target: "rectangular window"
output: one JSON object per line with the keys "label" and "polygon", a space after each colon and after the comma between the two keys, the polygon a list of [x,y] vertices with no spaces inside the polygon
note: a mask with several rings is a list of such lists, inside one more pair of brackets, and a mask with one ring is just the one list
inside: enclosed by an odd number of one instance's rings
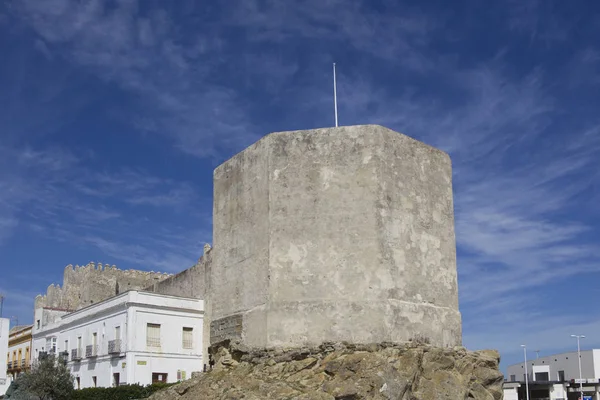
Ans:
{"label": "rectangular window", "polygon": [[57,339],[58,338],[54,337],[52,339],[51,347],[50,351],[53,353],[56,353]]}
{"label": "rectangular window", "polygon": [[121,336],[120,331],[120,326],[116,326],[118,327],[115,327],[115,338],[116,340],[120,340]]}
{"label": "rectangular window", "polygon": [[36,328],[39,329],[40,329],[40,322],[39,318],[36,322]]}
{"label": "rectangular window", "polygon": [[113,373],[113,386],[115,386],[115,387],[120,385],[120,373]]}
{"label": "rectangular window", "polygon": [[77,389],[78,389],[82,388],[80,386],[80,377],[76,377],[76,383]]}
{"label": "rectangular window", "polygon": [[97,378],[96,376],[92,376],[92,381],[93,387],[97,387]]}
{"label": "rectangular window", "polygon": [[565,381],[565,377],[564,370],[560,370],[559,372],[558,370],[558,380],[562,382]]}
{"label": "rectangular window", "polygon": [[154,324],[148,323],[147,326],[147,346],[150,347],[160,347],[161,344],[160,339],[160,324]]}
{"label": "rectangular window", "polygon": [[184,349],[193,349],[193,328],[189,327],[183,327],[182,345]]}
{"label": "rectangular window", "polygon": [[510,382],[515,382],[516,380],[516,376],[514,375],[510,375]]}
{"label": "rectangular window", "polygon": [[64,342],[64,351],[68,352],[69,350],[69,342],[70,341],[66,340]]}
{"label": "rectangular window", "polygon": [[548,372],[538,372],[540,373],[535,373],[535,381],[549,381],[549,376]]}
{"label": "rectangular window", "polygon": [[93,332],[92,337],[92,346],[95,348],[97,344],[97,332]]}

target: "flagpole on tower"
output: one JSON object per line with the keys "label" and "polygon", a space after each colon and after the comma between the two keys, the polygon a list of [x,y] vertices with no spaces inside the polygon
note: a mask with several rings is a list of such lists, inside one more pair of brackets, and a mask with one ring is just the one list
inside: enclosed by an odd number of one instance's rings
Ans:
{"label": "flagpole on tower", "polygon": [[333,63],[333,70],[334,90],[334,103],[335,123],[335,127],[338,127],[338,121],[337,102],[337,98],[336,79],[336,65],[337,64]]}

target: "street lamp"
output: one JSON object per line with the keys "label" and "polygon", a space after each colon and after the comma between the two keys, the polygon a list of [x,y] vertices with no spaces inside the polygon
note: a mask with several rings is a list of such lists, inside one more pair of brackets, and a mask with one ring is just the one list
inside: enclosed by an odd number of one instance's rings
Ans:
{"label": "street lamp", "polygon": [[525,373],[526,393],[526,399],[529,400],[529,396],[528,377],[527,359],[526,352],[526,344],[525,346],[524,344],[520,346],[524,349],[524,355]]}
{"label": "street lamp", "polygon": [[586,337],[583,335],[571,335],[571,337],[577,338],[577,348],[578,354],[579,372],[580,380],[579,378],[580,388],[580,400],[583,400],[582,376],[581,362],[580,345],[580,339]]}

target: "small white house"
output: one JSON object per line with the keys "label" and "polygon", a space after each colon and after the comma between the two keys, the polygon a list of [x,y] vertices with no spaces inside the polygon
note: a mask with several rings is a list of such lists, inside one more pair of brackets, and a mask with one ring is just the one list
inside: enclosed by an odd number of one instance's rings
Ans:
{"label": "small white house", "polygon": [[[203,311],[203,300],[165,295],[140,291],[129,291],[74,312],[66,313],[47,324],[34,327],[32,358],[38,358],[50,353],[62,355],[75,378],[75,388],[102,387],[138,383],[144,385],[156,382],[170,383],[189,378],[194,371],[201,371],[203,367],[202,349]],[[36,318],[42,313],[36,309]]]}

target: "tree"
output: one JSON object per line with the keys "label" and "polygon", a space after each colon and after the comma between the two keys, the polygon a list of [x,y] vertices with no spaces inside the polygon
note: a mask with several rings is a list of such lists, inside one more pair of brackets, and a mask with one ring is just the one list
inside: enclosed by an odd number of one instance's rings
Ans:
{"label": "tree", "polygon": [[31,370],[19,376],[14,382],[14,391],[7,398],[16,400],[25,399],[54,400],[65,400],[69,399],[74,389],[73,384],[73,378],[62,359],[51,355],[47,355],[32,366]]}

